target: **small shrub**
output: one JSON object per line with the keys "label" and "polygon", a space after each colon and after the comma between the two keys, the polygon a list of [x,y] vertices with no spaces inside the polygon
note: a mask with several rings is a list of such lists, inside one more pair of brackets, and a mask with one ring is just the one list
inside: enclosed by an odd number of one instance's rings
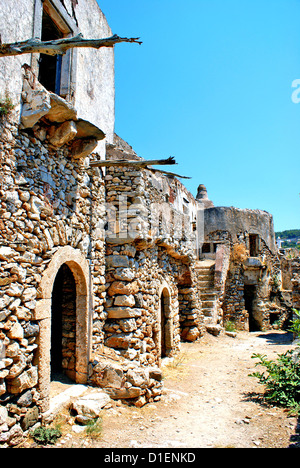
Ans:
{"label": "small shrub", "polygon": [[293,332],[296,336],[298,338],[300,338],[300,313],[298,310],[294,309],[293,308],[293,312],[296,318],[294,318],[292,322],[292,326],[290,327],[289,331]]}
{"label": "small shrub", "polygon": [[[258,378],[259,382],[265,386],[265,399],[271,403],[276,405],[285,407],[290,409],[291,413],[296,414],[300,414],[300,362],[294,351],[290,350],[283,354],[279,354],[277,361],[267,359],[266,355],[255,354],[251,357],[260,360],[255,366],[261,366],[265,368],[265,371],[261,372],[255,372],[249,375]],[[300,337],[300,311],[293,310],[297,318],[293,320],[290,330]]]}
{"label": "small shrub", "polygon": [[176,378],[180,378],[184,377],[187,371],[186,360],[187,362],[187,357],[185,353],[180,354],[176,356],[164,367],[163,372],[163,379],[167,379],[168,378],[172,379]]}
{"label": "small shrub", "polygon": [[236,330],[236,328],[235,323],[229,320],[225,323],[225,331],[230,332],[235,332]]}
{"label": "small shrub", "polygon": [[6,93],[4,97],[5,98],[0,98],[0,118],[1,118],[8,115],[14,108],[14,105],[8,93]]}
{"label": "small shrub", "polygon": [[300,364],[293,359],[293,351],[288,351],[287,353],[278,355],[278,361],[268,360],[265,355],[255,354],[251,357],[259,359],[259,361],[256,365],[260,365],[266,368],[266,372],[255,372],[249,375],[258,378],[259,382],[266,386],[265,395],[265,399],[270,403],[288,408],[294,413],[299,413],[300,409]]}
{"label": "small shrub", "polygon": [[41,426],[37,428],[31,434],[33,438],[38,444],[45,445],[54,445],[57,441],[62,435],[61,431],[59,429],[55,428],[47,428],[43,426]]}
{"label": "small shrub", "polygon": [[92,420],[87,423],[86,432],[89,437],[93,438],[97,438],[101,436],[102,434],[102,418],[100,417],[96,419],[94,419]]}

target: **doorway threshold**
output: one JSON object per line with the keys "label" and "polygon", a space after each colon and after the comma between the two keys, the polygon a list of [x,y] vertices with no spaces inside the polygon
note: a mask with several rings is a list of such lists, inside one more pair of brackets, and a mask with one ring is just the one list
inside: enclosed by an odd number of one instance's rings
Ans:
{"label": "doorway threshold", "polygon": [[52,381],[50,387],[50,401],[49,408],[42,416],[43,423],[49,424],[53,421],[60,411],[64,408],[68,408],[72,400],[81,396],[86,393],[89,388],[88,386],[74,383],[75,382],[65,383],[58,382]]}
{"label": "doorway threshold", "polygon": [[50,398],[52,398],[68,389],[74,385],[76,383],[64,374],[62,373],[56,373],[51,376],[50,389]]}

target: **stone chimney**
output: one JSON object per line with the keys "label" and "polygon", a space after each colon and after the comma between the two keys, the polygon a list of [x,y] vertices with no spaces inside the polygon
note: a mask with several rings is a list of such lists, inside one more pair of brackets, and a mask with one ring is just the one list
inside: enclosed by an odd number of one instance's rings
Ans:
{"label": "stone chimney", "polygon": [[205,185],[201,184],[198,186],[198,190],[196,200],[202,203],[203,204],[205,209],[208,208],[214,207],[214,206],[213,202],[208,199],[207,190]]}

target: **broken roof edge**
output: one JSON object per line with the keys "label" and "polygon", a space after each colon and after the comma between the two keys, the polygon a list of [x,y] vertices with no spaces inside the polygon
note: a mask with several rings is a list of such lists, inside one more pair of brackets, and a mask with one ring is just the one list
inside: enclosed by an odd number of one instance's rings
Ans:
{"label": "broken roof edge", "polygon": [[139,161],[144,161],[143,157],[138,156],[136,152],[133,150],[132,146],[128,144],[125,140],[120,137],[114,132],[113,143],[106,143],[106,156],[107,160],[115,160],[119,159]]}

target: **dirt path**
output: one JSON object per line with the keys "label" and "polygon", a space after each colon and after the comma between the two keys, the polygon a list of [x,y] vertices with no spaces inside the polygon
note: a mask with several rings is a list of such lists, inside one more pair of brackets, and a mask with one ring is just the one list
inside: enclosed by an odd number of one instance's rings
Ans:
{"label": "dirt path", "polygon": [[208,334],[200,343],[183,344],[181,355],[172,363],[165,367],[165,394],[159,403],[149,405],[141,409],[123,407],[109,409],[105,414],[103,424],[103,436],[101,442],[94,444],[99,447],[112,448],[116,447],[123,448],[137,447],[152,448],[196,448],[219,447],[254,448],[285,448],[295,445],[295,435],[297,431],[297,419],[289,417],[283,409],[262,405],[260,400],[252,394],[262,394],[262,387],[255,378],[247,375],[255,369],[255,360],[250,357],[255,352],[276,357],[276,353],[283,353],[291,347],[290,335],[279,333],[239,333],[235,339],[226,335],[216,338]]}
{"label": "dirt path", "polygon": [[176,449],[185,448],[277,448],[300,447],[300,424],[296,417],[289,417],[287,412],[280,408],[264,405],[261,398],[264,389],[255,378],[248,375],[255,370],[255,360],[251,358],[253,353],[265,354],[271,358],[292,348],[291,335],[280,332],[271,333],[238,333],[235,339],[224,334],[216,338],[209,334],[196,343],[182,345],[182,350],[178,358],[164,367],[165,391],[161,401],[147,405],[140,409],[116,404],[103,412],[102,432],[100,438],[92,439],[84,433],[77,434],[72,431],[71,421],[64,427],[63,436],[55,446],[64,448],[87,448],[91,447],[111,449],[118,448]]}

